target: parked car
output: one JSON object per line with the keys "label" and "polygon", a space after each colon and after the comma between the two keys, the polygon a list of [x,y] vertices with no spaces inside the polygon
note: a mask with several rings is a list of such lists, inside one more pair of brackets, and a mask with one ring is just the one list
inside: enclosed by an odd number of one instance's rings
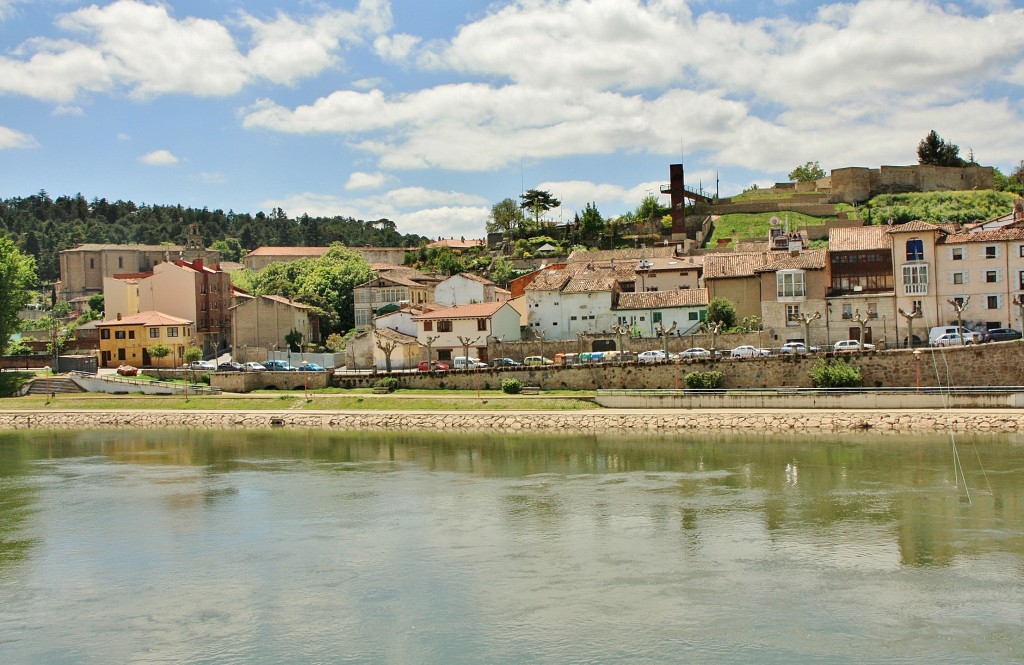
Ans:
{"label": "parked car", "polygon": [[1022,339],[1022,332],[1010,328],[995,328],[987,331],[983,335],[983,342],[1004,341],[1009,341]]}
{"label": "parked car", "polygon": [[690,348],[678,354],[679,358],[690,358],[711,357],[712,355],[711,351],[698,347]]}
{"label": "parked car", "polygon": [[213,361],[199,360],[184,364],[183,367],[189,369],[197,371],[217,371],[217,366]]}
{"label": "parked car", "polygon": [[269,371],[296,371],[297,369],[284,360],[268,360],[263,363],[264,368]]}
{"label": "parked car", "polygon": [[638,354],[637,361],[641,363],[658,363],[667,362],[671,358],[667,358],[663,350],[647,350],[649,351],[644,351]]}
{"label": "parked car", "polygon": [[456,369],[483,369],[489,366],[485,363],[481,362],[478,358],[458,356],[453,359],[453,367]]}
{"label": "parked car", "polygon": [[267,368],[263,366],[263,363],[259,363],[250,361],[242,365],[246,372],[266,372]]}
{"label": "parked car", "polygon": [[240,363],[231,361],[220,363],[217,367],[217,371],[224,372],[241,371],[245,370],[244,366]]}
{"label": "parked car", "polygon": [[316,372],[328,371],[326,368],[319,364],[306,361],[302,361],[296,369],[299,371],[318,371]]}
{"label": "parked car", "polygon": [[524,360],[524,365],[529,366],[540,366],[553,365],[554,361],[548,358],[541,356],[527,356]]}
{"label": "parked car", "polygon": [[510,358],[506,358],[497,358],[492,361],[493,365],[497,367],[515,367],[523,364]]}
{"label": "parked car", "polygon": [[816,347],[808,347],[802,342],[790,342],[783,344],[780,348],[780,354],[799,354],[816,353],[820,350]]}
{"label": "parked car", "polygon": [[952,326],[937,326],[929,329],[929,344],[935,347],[934,341],[943,335],[953,333],[960,333],[966,342],[971,343],[981,343],[983,340],[982,334],[974,331],[969,330],[954,325]]}
{"label": "parked car", "polygon": [[427,360],[419,361],[418,367],[419,371],[425,372],[434,371],[446,371],[450,368],[448,364],[434,360],[430,361],[429,366]]}
{"label": "parked car", "polygon": [[842,340],[835,343],[833,349],[836,352],[849,352],[873,350],[875,348],[873,344],[867,343],[862,343],[858,340]]}
{"label": "parked car", "polygon": [[119,366],[116,370],[116,374],[123,376],[138,376],[138,369],[130,365],[124,364]]}
{"label": "parked car", "polygon": [[930,344],[935,347],[946,346],[959,346],[970,345],[974,343],[973,338],[962,335],[956,332],[941,335],[936,338],[931,340]]}
{"label": "parked car", "polygon": [[755,357],[767,356],[771,354],[769,349],[758,348],[751,345],[742,345],[731,349],[730,356],[734,358]]}

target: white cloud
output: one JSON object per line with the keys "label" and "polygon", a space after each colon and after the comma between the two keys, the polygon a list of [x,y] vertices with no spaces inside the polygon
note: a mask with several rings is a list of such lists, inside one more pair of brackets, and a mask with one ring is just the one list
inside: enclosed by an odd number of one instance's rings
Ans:
{"label": "white cloud", "polygon": [[420,38],[413,35],[405,34],[398,34],[394,35],[382,35],[376,38],[373,45],[376,52],[382,59],[397,62],[404,62],[409,59],[410,55],[420,42]]}
{"label": "white cloud", "polygon": [[175,164],[180,160],[169,151],[164,149],[160,149],[142,155],[138,159],[141,163],[152,166],[166,166]]}
{"label": "white cloud", "polygon": [[[257,79],[288,85],[338,65],[341,43],[358,42],[388,30],[392,22],[389,4],[383,0],[362,0],[354,11],[327,10],[303,20],[281,13],[267,22],[244,12],[232,23],[194,17],[174,18],[166,4],[149,4],[136,0],[118,0],[103,6],[93,4],[60,16],[56,22],[59,28],[79,39],[52,40],[30,39],[12,52],[12,57],[0,57],[0,91],[66,103],[85,93],[127,89],[136,99],[171,93],[181,93],[204,97],[233,95]],[[238,26],[251,33],[251,48],[244,53],[230,28]]]}
{"label": "white cloud", "polygon": [[198,177],[203,183],[216,185],[225,184],[227,181],[226,176],[220,172],[199,172]]}
{"label": "white cloud", "polygon": [[0,125],[0,150],[4,149],[21,148],[33,148],[38,147],[38,142],[30,135]]}
{"label": "white cloud", "polygon": [[84,110],[81,106],[75,105],[66,105],[62,104],[57,106],[52,110],[51,115],[56,116],[80,116],[84,115]]}
{"label": "white cloud", "polygon": [[290,216],[299,216],[304,213],[313,216],[348,216],[364,220],[386,218],[394,221],[402,233],[414,233],[430,237],[445,235],[480,237],[485,233],[485,225],[490,213],[486,200],[479,196],[452,191],[448,192],[416,187],[394,189],[381,194],[357,198],[347,198],[329,194],[320,194],[308,192],[260,202],[264,210],[280,207]]}
{"label": "white cloud", "polygon": [[378,189],[384,186],[387,181],[387,176],[379,172],[372,173],[358,172],[352,172],[344,187],[347,190],[374,189]]}

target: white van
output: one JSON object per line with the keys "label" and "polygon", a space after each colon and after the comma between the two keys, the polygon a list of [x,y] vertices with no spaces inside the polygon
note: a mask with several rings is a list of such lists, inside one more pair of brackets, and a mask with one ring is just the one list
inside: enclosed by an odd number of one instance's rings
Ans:
{"label": "white van", "polygon": [[960,328],[955,325],[950,326],[939,326],[930,328],[928,341],[930,346],[935,346],[935,340],[949,333],[961,333],[965,343],[970,344],[981,343],[982,337],[980,333],[975,332]]}
{"label": "white van", "polygon": [[488,367],[487,363],[482,363],[478,358],[458,356],[454,358],[452,368],[457,370],[460,369],[484,369]]}

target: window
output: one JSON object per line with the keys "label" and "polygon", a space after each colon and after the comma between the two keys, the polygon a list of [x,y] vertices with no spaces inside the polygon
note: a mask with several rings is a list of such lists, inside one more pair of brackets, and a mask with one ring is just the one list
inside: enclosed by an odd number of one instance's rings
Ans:
{"label": "window", "polygon": [[877,302],[870,302],[866,302],[867,314],[869,318],[874,319],[878,317]]}
{"label": "window", "polygon": [[423,322],[425,332],[432,332],[433,330],[433,322],[429,320],[427,320]]}
{"label": "window", "polygon": [[166,330],[166,336],[170,338],[175,338],[179,336],[179,331],[177,327],[168,327]]}
{"label": "window", "polygon": [[777,297],[782,298],[805,297],[805,277],[803,271],[780,271],[776,273],[777,281]]}
{"label": "window", "polygon": [[662,321],[662,312],[653,312],[652,317],[652,322],[655,323],[661,323]]}
{"label": "window", "polygon": [[[94,264],[94,258],[90,258],[89,261],[89,267],[90,269],[94,269],[95,265]],[[1024,256],[1024,246],[1022,246],[1022,256]]]}
{"label": "window", "polygon": [[998,246],[993,245],[989,245],[984,247],[984,257],[987,259],[993,259],[998,257]]}
{"label": "window", "polygon": [[1019,288],[1024,289],[1024,271],[1019,271]]}
{"label": "window", "polygon": [[1024,257],[1024,244],[1018,246],[1019,254],[1020,257]]}
{"label": "window", "polygon": [[484,318],[479,318],[481,319],[477,319],[477,331],[488,331],[488,319]]}
{"label": "window", "polygon": [[438,320],[437,331],[440,332],[452,332],[453,328],[453,324],[451,320]]}
{"label": "window", "polygon": [[965,283],[965,274],[962,272],[956,272],[952,274],[953,284],[961,285]]}
{"label": "window", "polygon": [[156,339],[160,337],[160,331],[158,327],[153,327],[148,329],[149,338]]}
{"label": "window", "polygon": [[999,309],[999,295],[990,295],[992,296],[987,296],[987,300],[986,304],[988,309]]}
{"label": "window", "polygon": [[786,305],[786,319],[787,325],[798,325],[800,322],[800,305]]}
{"label": "window", "polygon": [[906,242],[906,261],[924,261],[923,240],[916,238],[912,238]]}
{"label": "window", "polygon": [[962,309],[964,305],[965,300],[965,296],[955,296],[949,300],[951,300],[955,308]]}
{"label": "window", "polygon": [[110,329],[108,328],[103,328],[100,335],[101,339],[110,339]]}
{"label": "window", "polygon": [[842,319],[853,319],[853,308],[852,303],[843,303],[842,308]]}
{"label": "window", "polygon": [[951,248],[951,256],[952,260],[957,261],[964,259],[964,249],[959,247]]}
{"label": "window", "polygon": [[128,339],[135,339],[135,331],[133,330],[129,330],[128,333]]}
{"label": "window", "polygon": [[923,313],[923,301],[919,300],[913,300],[911,306],[911,312],[915,311],[919,311]]}
{"label": "window", "polygon": [[688,312],[688,320],[691,321],[695,321],[699,320],[699,312],[698,312],[690,311],[692,312]]}
{"label": "window", "polygon": [[123,257],[118,256],[118,267],[119,269],[123,268]]}
{"label": "window", "polygon": [[907,295],[923,295],[928,293],[928,264],[918,265],[903,266],[903,288]]}
{"label": "window", "polygon": [[998,275],[996,270],[986,270],[985,273],[985,279],[986,283],[994,283],[998,281]]}
{"label": "window", "polygon": [[126,339],[126,331],[122,330],[116,330],[115,333],[115,339]]}

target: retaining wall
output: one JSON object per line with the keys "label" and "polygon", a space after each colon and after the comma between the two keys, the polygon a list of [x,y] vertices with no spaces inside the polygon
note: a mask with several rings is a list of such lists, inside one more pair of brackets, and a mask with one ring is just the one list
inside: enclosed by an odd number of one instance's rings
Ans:
{"label": "retaining wall", "polygon": [[656,435],[698,431],[757,432],[768,434],[802,432],[810,433],[855,432],[886,434],[925,433],[938,431],[1004,433],[1024,432],[1024,416],[1018,411],[1003,413],[958,411],[902,412],[892,410],[883,412],[851,412],[835,411],[765,413],[746,411],[716,412],[689,411],[652,413],[586,412],[469,412],[447,413],[393,412],[227,412],[83,411],[23,412],[0,411],[0,430],[44,429],[65,430],[100,429],[261,429],[456,432],[537,433],[567,432],[595,434],[613,432]]}

